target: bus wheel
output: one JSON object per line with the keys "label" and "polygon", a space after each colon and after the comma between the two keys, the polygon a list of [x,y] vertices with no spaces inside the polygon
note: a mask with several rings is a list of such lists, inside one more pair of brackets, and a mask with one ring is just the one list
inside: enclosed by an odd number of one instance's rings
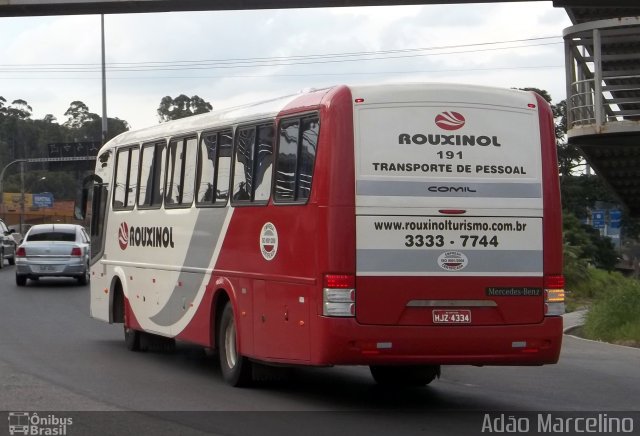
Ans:
{"label": "bus wheel", "polygon": [[125,325],[124,328],[124,332],[125,344],[127,348],[132,351],[140,351],[140,332],[136,330],[130,328]]}
{"label": "bus wheel", "polygon": [[370,370],[374,379],[378,384],[388,386],[424,386],[428,384],[436,378],[440,376],[440,366],[437,365],[433,366],[393,366],[371,365]]}
{"label": "bus wheel", "polygon": [[252,364],[247,358],[240,355],[237,349],[237,330],[235,326],[235,321],[232,304],[228,302],[225,307],[222,314],[218,331],[218,345],[220,365],[224,381],[235,387],[248,386],[252,381]]}

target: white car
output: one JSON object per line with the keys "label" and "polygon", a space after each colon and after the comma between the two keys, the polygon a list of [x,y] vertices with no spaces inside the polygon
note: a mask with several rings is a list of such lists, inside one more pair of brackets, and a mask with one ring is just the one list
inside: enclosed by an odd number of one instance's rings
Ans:
{"label": "white car", "polygon": [[14,229],[9,229],[6,225],[4,221],[0,219],[0,269],[4,267],[5,258],[12,266],[15,262],[15,255],[16,243],[13,237],[15,233]]}
{"label": "white car", "polygon": [[21,286],[26,285],[27,279],[37,280],[41,277],[72,277],[77,279],[80,285],[86,285],[90,278],[89,266],[90,252],[90,239],[83,227],[79,225],[69,224],[40,224],[32,226],[25,236],[23,241],[16,250],[15,260],[16,268],[16,285]]}

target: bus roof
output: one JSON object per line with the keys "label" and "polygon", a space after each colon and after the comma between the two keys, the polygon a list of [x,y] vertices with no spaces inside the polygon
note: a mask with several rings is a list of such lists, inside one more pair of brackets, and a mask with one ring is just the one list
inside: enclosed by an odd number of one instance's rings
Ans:
{"label": "bus roof", "polygon": [[298,98],[305,96],[308,104],[309,97],[318,104],[330,88],[320,89],[315,89],[259,102],[219,109],[203,114],[188,117],[140,129],[124,132],[111,140],[102,148],[110,148],[120,145],[138,143],[191,133],[208,129],[246,122],[272,118]]}
{"label": "bus roof", "polygon": [[[106,149],[121,145],[134,144],[166,138],[246,122],[252,122],[272,118],[289,106],[297,106],[297,99],[304,99],[304,106],[319,105],[326,94],[340,85],[327,88],[306,90],[299,93],[258,102],[214,110],[210,112],[122,133],[108,142],[103,148]],[[425,93],[437,93],[450,103],[452,98],[465,101],[470,98],[484,104],[511,105],[518,100],[532,100],[531,93],[518,90],[475,85],[469,85],[445,83],[397,83],[395,84],[385,84],[348,86],[356,97],[360,94],[366,95],[368,103],[381,103],[389,98],[390,90],[394,97],[407,102],[424,99]],[[424,92],[415,92],[419,89]]]}

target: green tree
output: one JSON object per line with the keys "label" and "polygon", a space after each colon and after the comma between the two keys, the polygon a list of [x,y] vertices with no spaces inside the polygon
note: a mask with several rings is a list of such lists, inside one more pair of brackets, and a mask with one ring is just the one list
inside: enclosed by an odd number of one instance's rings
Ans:
{"label": "green tree", "polygon": [[[610,239],[606,237],[602,237],[599,231],[591,226],[583,223],[572,213],[565,210],[563,214],[563,234],[565,249],[570,248],[569,252],[565,254],[565,264],[569,261],[567,254],[571,257],[576,259],[577,264],[583,264],[587,263],[608,270],[613,270],[617,262],[618,256]],[[575,267],[579,270],[583,267]]]}
{"label": "green tree", "polygon": [[[0,95],[0,167],[18,158],[48,157],[48,144],[55,143],[81,141],[102,141],[101,117],[90,112],[86,104],[80,101],[73,101],[65,114],[67,121],[60,125],[54,115],[48,114],[41,119],[32,119],[33,108],[24,100],[17,99],[8,104],[6,99]],[[52,192],[55,199],[74,199],[78,186],[79,172],[61,172],[47,171],[47,164],[29,164],[25,173],[25,185],[27,190],[38,192],[45,191]],[[4,182],[4,192],[20,192],[20,177],[17,165],[13,165],[5,175]],[[109,138],[129,129],[128,123],[117,118],[108,118]],[[39,180],[46,175],[46,181]]]}
{"label": "green tree", "polygon": [[73,129],[78,129],[82,128],[85,124],[95,119],[99,116],[96,114],[90,113],[89,109],[87,105],[81,101],[72,101],[69,107],[66,111],[64,115],[68,117],[67,121],[64,124],[64,126]]}
{"label": "green tree", "polygon": [[181,94],[175,98],[168,96],[163,97],[157,110],[157,112],[160,122],[164,122],[183,118],[199,114],[210,112],[212,109],[212,105],[196,95],[189,97],[183,94]]}
{"label": "green tree", "polygon": [[30,118],[32,113],[32,108],[25,100],[19,99],[18,100],[14,100],[7,110],[8,116],[13,117],[17,119],[25,120]]}
{"label": "green tree", "polygon": [[7,109],[5,106],[7,101],[4,97],[0,96],[0,118],[6,116]]}
{"label": "green tree", "polygon": [[[72,142],[85,141],[89,141],[102,142],[102,118],[97,114],[90,112],[89,107],[81,101],[73,101],[67,110],[64,115],[68,117],[67,121],[63,125],[69,129]],[[119,134],[129,130],[129,124],[125,121],[118,118],[107,118],[107,140],[111,139]]]}

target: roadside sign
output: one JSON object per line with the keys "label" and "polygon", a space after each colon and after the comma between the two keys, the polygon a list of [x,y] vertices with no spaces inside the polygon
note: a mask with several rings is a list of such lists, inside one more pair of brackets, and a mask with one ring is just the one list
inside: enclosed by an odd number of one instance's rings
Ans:
{"label": "roadside sign", "polygon": [[603,210],[593,210],[592,213],[592,226],[597,229],[604,229],[605,227],[605,211]]}
{"label": "roadside sign", "polygon": [[621,226],[622,211],[620,210],[614,210],[609,210],[610,227],[616,229],[620,228]]}
{"label": "roadside sign", "polygon": [[32,194],[32,202],[33,206],[38,207],[45,208],[49,208],[53,207],[53,193],[46,193]]}

